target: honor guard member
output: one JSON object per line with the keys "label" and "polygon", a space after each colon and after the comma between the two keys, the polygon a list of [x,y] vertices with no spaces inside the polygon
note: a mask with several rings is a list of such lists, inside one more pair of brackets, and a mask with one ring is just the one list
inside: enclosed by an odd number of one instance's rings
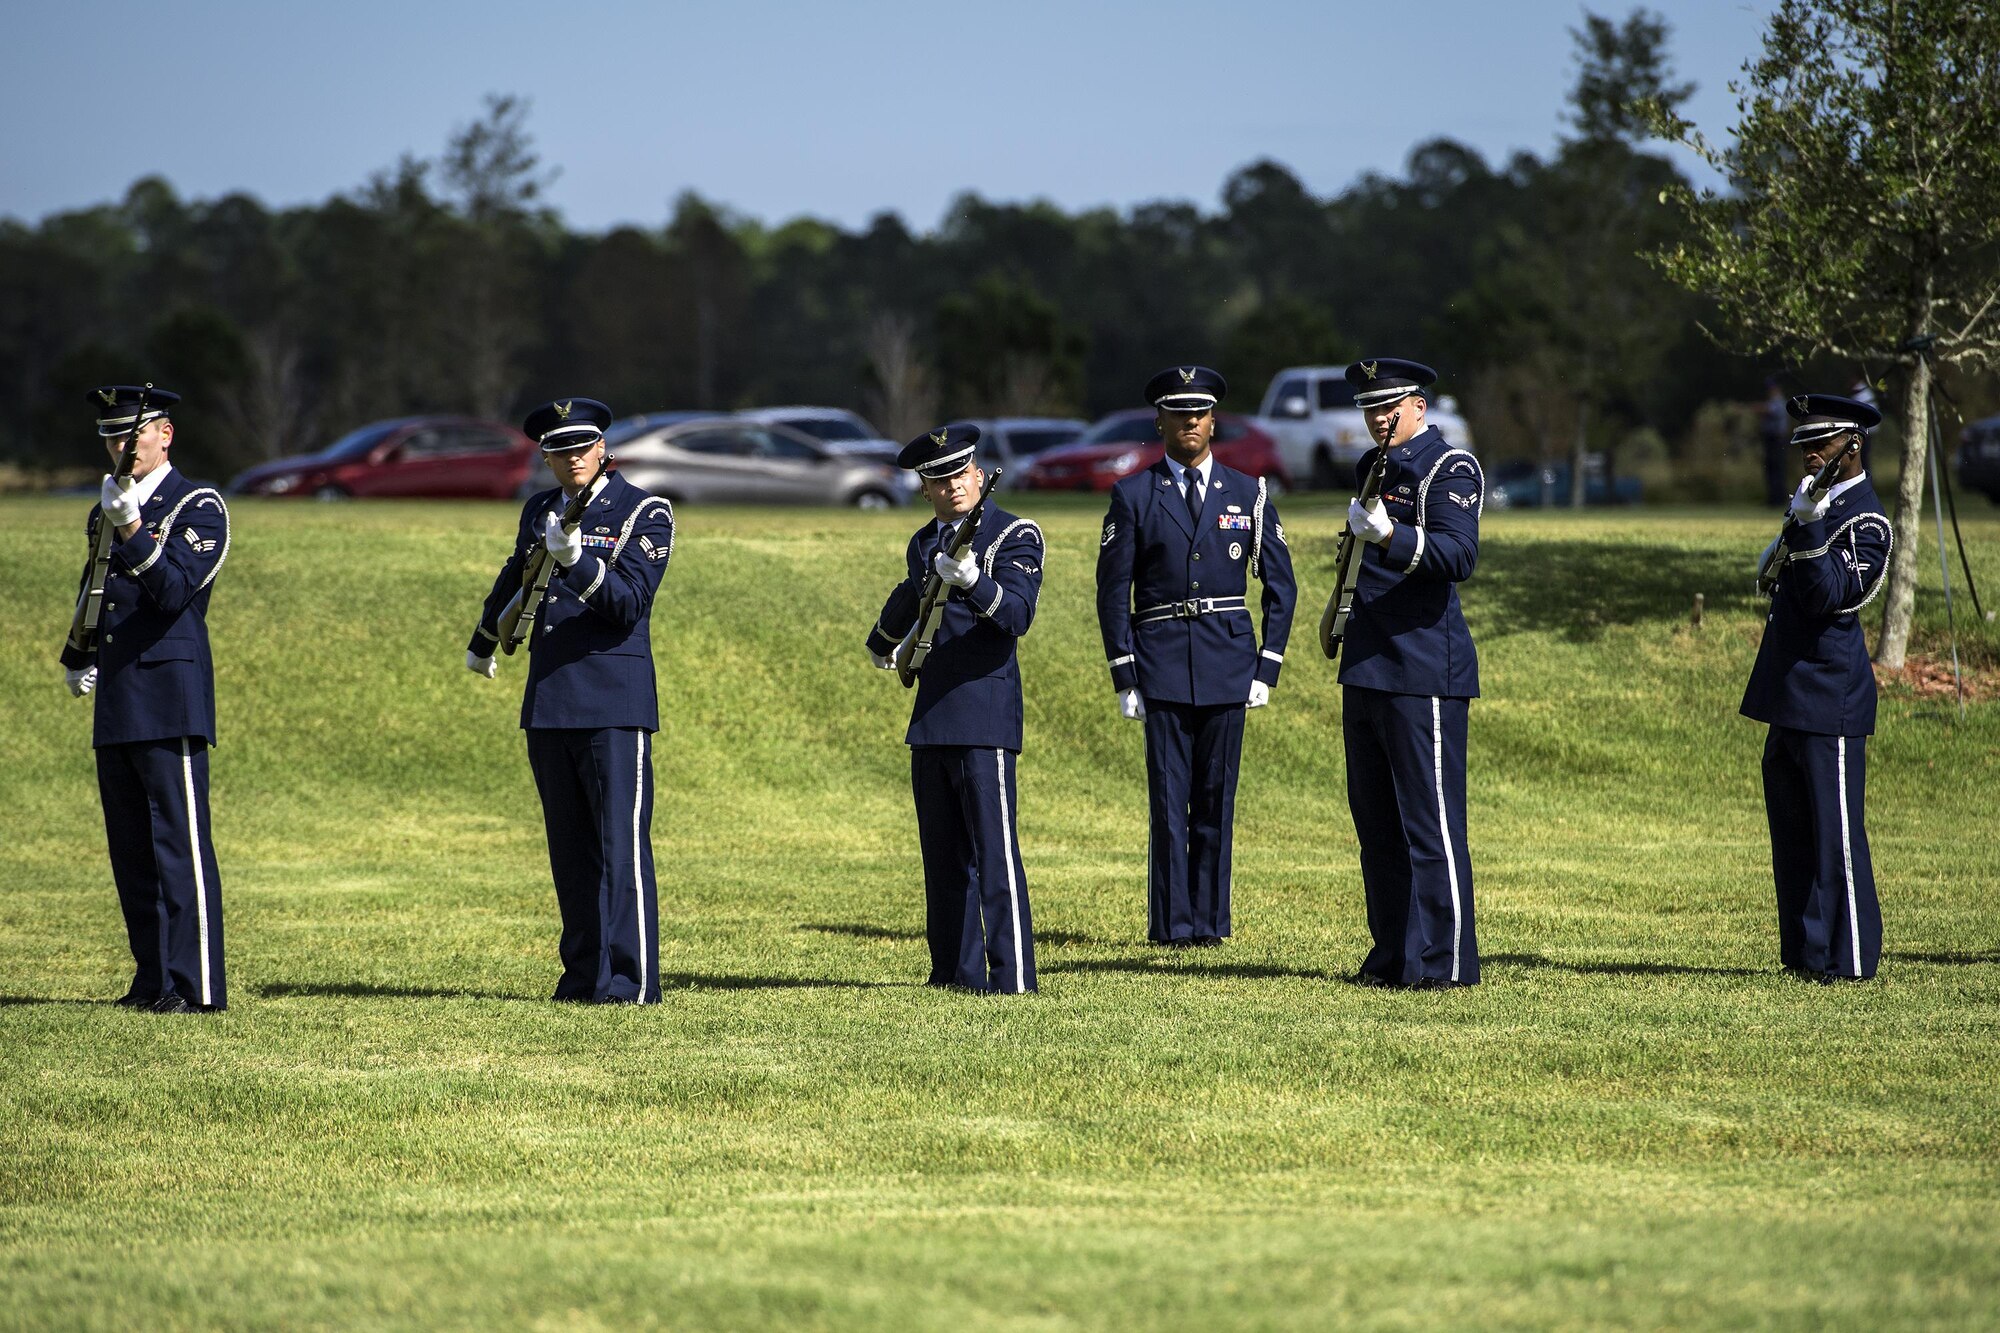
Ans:
{"label": "honor guard member", "polygon": [[[1162,371],[1145,386],[1167,454],[1162,461],[1115,484],[1102,534],[1096,574],[1099,624],[1122,717],[1144,725],[1149,795],[1148,938],[1173,947],[1212,946],[1231,934],[1232,827],[1246,709],[1264,706],[1278,679],[1294,613],[1295,582],[1281,523],[1263,481],[1222,465],[1211,452],[1215,405],[1227,391],[1223,376],[1204,366],[1183,366]],[[1246,601],[1249,576],[1260,578],[1263,642],[1260,649]]]}
{"label": "honor guard member", "polygon": [[926,932],[932,960],[927,983],[1002,995],[1037,990],[1028,888],[1016,830],[1016,766],[1023,739],[1023,701],[1016,645],[1033,623],[1042,582],[1045,547],[1038,525],[987,502],[972,544],[958,557],[953,551],[964,521],[980,501],[986,476],[975,461],[978,427],[960,423],[913,439],[899,454],[898,465],[915,472],[936,516],[913,536],[906,549],[905,578],[893,589],[866,643],[874,666],[893,670],[898,646],[918,625],[925,584],[935,572],[945,595],[943,615],[918,677],[907,742],[926,890]]}
{"label": "honor guard member", "polygon": [[[650,735],[659,728],[656,686],[650,643],[649,611],[671,555],[675,528],[670,504],[603,469],[610,411],[602,402],[578,398],[545,404],[527,415],[522,430],[537,442],[559,487],[534,495],[523,508],[512,553],[490,591],[466,656],[468,670],[492,679],[505,616],[540,551],[553,559],[553,574],[526,639],[531,654],[520,720],[542,806],[562,927],[559,949],[563,970],[553,998],[563,1001],[645,1004],[660,1001],[656,882],[649,832],[654,800]],[[589,489],[575,529],[564,525],[564,510]]]}
{"label": "honor guard member", "polygon": [[[92,391],[99,433],[115,461],[126,449],[135,450],[129,490],[107,475],[86,526],[93,549],[101,522],[113,526],[112,546],[95,642],[85,649],[67,643],[61,659],[72,695],[96,694],[93,739],[111,865],[135,965],[134,980],[118,1004],[168,1014],[226,1008],[221,886],[209,819],[209,751],[216,739],[212,660],[205,619],[214,582],[229,551],[228,511],[219,492],[186,479],[168,461],[175,431],[169,412],[180,397],[168,391],[115,384]],[[83,593],[89,592],[92,570],[86,564]]]}
{"label": "honor guard member", "polygon": [[1474,574],[1483,501],[1483,471],[1472,453],[1451,446],[1427,420],[1423,390],[1438,378],[1431,368],[1412,361],[1382,358],[1355,363],[1345,373],[1373,438],[1382,442],[1359,461],[1356,478],[1365,478],[1382,449],[1388,452],[1379,500],[1368,506],[1351,500],[1347,526],[1363,543],[1354,605],[1343,643],[1338,679],[1343,688],[1343,732],[1349,804],[1357,833],[1372,946],[1353,979],[1357,984],[1432,989],[1474,985],[1479,981],[1472,873],[1466,834],[1466,756],[1469,702],[1479,694],[1476,652],[1460,608],[1456,585]]}
{"label": "honor guard member", "polygon": [[[1792,973],[1820,982],[1867,979],[1876,973],[1882,928],[1864,819],[1865,747],[1875,725],[1877,690],[1858,612],[1879,592],[1893,542],[1892,527],[1863,468],[1860,445],[1882,417],[1874,407],[1854,399],[1810,393],[1790,400],[1794,443],[1809,474],[1798,486],[1779,539],[1785,550],[1765,631],[1741,706],[1741,713],[1770,727],[1761,763],[1776,887],[1781,962]],[[1835,457],[1844,458],[1833,485],[1822,497],[1812,494],[1814,475]]]}

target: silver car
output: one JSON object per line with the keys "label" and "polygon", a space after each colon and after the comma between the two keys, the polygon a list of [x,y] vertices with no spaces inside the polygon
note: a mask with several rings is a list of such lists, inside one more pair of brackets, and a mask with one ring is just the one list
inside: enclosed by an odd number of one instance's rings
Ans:
{"label": "silver car", "polygon": [[728,416],[661,414],[662,420],[640,419],[621,431],[622,422],[607,432],[620,474],[635,485],[679,504],[830,504],[868,509],[887,508],[906,503],[906,491],[895,469],[874,460],[836,456],[807,435],[787,427]]}

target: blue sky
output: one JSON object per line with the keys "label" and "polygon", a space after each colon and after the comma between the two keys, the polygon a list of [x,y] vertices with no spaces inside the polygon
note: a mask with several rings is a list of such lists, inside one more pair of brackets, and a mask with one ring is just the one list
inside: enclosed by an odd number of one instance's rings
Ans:
{"label": "blue sky", "polygon": [[[926,229],[967,188],[996,199],[1048,198],[1069,209],[1183,197],[1210,207],[1229,172],[1264,155],[1286,162],[1315,191],[1331,195],[1365,171],[1397,172],[1410,146],[1437,135],[1460,139],[1496,161],[1515,149],[1545,152],[1558,136],[1581,4],[1553,0],[1376,5],[1285,0],[1029,3],[641,3],[625,0],[546,4],[350,0],[336,5],[19,0],[9,6],[10,79],[0,83],[0,214],[25,219],[117,198],[136,176],[158,171],[191,198],[244,190],[274,205],[314,202],[356,186],[405,152],[432,156],[492,91],[531,97],[530,128],[546,163],[562,169],[549,198],[574,228],[660,223],[684,188],[771,222],[806,213],[854,226],[885,207]],[[1714,135],[1727,128],[1735,103],[1724,87],[1757,46],[1769,0],[1670,0],[1650,6],[1670,20],[1678,73],[1701,84],[1691,114]]]}

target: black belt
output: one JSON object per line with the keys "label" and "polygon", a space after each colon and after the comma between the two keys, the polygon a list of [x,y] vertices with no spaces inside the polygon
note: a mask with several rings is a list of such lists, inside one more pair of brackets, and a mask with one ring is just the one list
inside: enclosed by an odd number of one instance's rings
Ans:
{"label": "black belt", "polygon": [[1247,610],[1244,596],[1199,598],[1144,608],[1135,613],[1134,624],[1141,624],[1170,619],[1192,619],[1204,615]]}

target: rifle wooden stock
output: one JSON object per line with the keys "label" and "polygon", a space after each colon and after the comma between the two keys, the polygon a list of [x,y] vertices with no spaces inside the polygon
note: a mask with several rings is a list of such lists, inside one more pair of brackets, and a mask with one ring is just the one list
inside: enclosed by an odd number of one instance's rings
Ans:
{"label": "rifle wooden stock", "polygon": [[[1783,536],[1790,526],[1789,511],[1782,523],[1779,537],[1772,547],[1757,577],[1756,587],[1759,594],[1770,595],[1791,554]],[[1859,448],[1859,441],[1857,437],[1825,463],[1815,475],[1808,493],[1809,499],[1817,506],[1836,483],[1836,474],[1847,456]]]}
{"label": "rifle wooden stock", "polygon": [[[1337,554],[1335,588],[1324,608],[1320,624],[1320,644],[1325,655],[1330,661],[1337,658],[1354,605],[1361,565],[1360,538],[1350,530],[1343,530]],[[1400,420],[1400,412],[1392,415],[1375,460],[1364,480],[1359,499],[1364,508],[1379,499],[1386,472],[1388,449]]]}
{"label": "rifle wooden stock", "polygon": [[[895,661],[899,679],[906,689],[913,685],[932,647],[946,607],[943,579],[933,570],[927,578],[917,620],[910,633],[897,648]],[[1003,470],[996,467],[987,477],[978,501],[961,524],[950,549],[954,560],[961,559],[976,538],[983,516],[984,506]]]}
{"label": "rifle wooden stock", "polygon": [[[100,515],[94,539],[89,578],[74,610],[71,626],[66,639],[66,648],[86,653],[95,647],[115,529],[106,516]],[[126,445],[114,466],[113,477],[122,492],[132,488],[131,476],[136,459],[136,439],[143,426],[152,385],[149,381],[142,388],[132,427],[126,438]]]}
{"label": "rifle wooden stock", "polygon": [[[539,546],[523,568],[523,585],[502,613],[497,627],[502,653],[512,656],[531,633],[556,564],[544,544]],[[588,506],[592,490],[606,470],[608,456],[600,462],[590,481],[567,501],[560,521],[565,532],[575,532]]]}

